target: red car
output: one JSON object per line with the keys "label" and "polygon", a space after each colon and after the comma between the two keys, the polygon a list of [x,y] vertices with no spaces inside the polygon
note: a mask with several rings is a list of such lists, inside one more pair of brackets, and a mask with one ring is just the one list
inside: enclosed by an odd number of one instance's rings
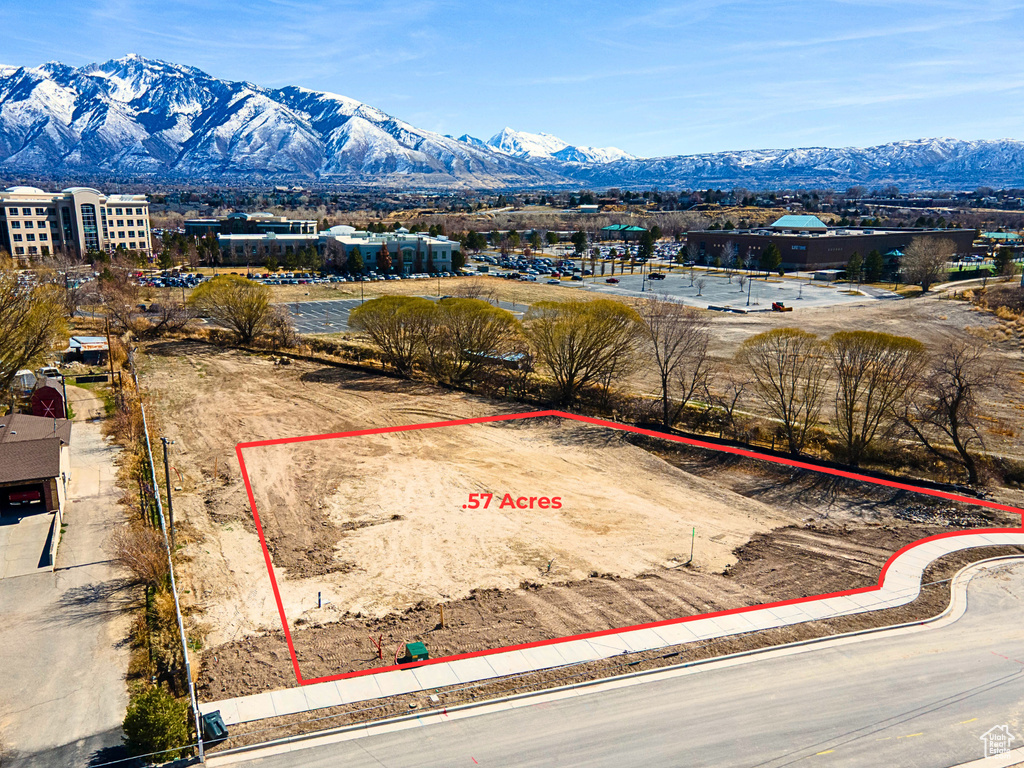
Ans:
{"label": "red car", "polygon": [[605,282],[608,283],[616,284],[620,282],[621,281],[617,278],[613,277],[608,277]]}

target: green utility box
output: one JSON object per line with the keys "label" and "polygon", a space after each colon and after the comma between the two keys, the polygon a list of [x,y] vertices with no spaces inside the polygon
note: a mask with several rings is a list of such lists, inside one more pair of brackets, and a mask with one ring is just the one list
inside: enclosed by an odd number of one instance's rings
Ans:
{"label": "green utility box", "polygon": [[406,654],[401,661],[405,663],[426,660],[430,658],[425,644],[421,642],[406,643]]}
{"label": "green utility box", "polygon": [[202,717],[203,741],[208,745],[213,745],[225,741],[228,737],[228,732],[219,710],[208,713]]}

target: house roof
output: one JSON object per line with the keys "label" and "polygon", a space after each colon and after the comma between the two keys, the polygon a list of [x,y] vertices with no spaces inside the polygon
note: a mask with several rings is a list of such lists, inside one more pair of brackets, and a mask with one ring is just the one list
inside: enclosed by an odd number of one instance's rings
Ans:
{"label": "house roof", "polygon": [[807,230],[813,229],[826,230],[828,226],[817,217],[812,215],[784,215],[774,222],[770,227],[780,229]]}
{"label": "house roof", "polygon": [[70,444],[71,434],[71,422],[67,420],[38,417],[22,414],[14,414],[0,417],[0,483],[26,482],[59,476],[60,470],[60,452],[62,446]]}

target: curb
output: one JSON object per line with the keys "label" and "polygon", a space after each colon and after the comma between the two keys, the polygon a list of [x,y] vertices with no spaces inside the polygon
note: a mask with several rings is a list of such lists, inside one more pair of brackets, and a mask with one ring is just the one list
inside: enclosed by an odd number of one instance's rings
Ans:
{"label": "curb", "polygon": [[[356,732],[361,730],[368,731],[384,726],[399,725],[413,721],[536,698],[661,674],[775,652],[801,649],[824,643],[842,644],[879,633],[926,627],[948,620],[950,624],[960,619],[967,610],[967,587],[976,574],[972,572],[965,582],[963,577],[971,570],[981,571],[1005,561],[1024,562],[1024,555],[1005,555],[977,561],[964,566],[950,578],[950,600],[945,609],[937,615],[923,620],[861,630],[750,650],[653,669],[634,672],[535,691],[393,717],[298,735],[225,750],[212,754],[207,762],[212,765],[228,765],[238,761],[233,759],[223,760],[218,759],[237,757],[254,751],[298,744],[306,741]],[[984,762],[994,768],[1008,768],[1013,764]],[[591,662],[580,662],[551,669],[566,669]]]}

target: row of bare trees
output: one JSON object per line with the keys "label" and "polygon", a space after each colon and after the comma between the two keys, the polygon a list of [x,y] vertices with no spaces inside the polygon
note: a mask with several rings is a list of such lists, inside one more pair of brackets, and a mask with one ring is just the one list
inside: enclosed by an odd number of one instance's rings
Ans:
{"label": "row of bare trees", "polygon": [[914,438],[938,459],[962,467],[970,484],[977,484],[979,477],[976,450],[983,442],[980,426],[981,407],[979,393],[994,382],[999,373],[982,346],[964,339],[949,338],[931,355],[923,344],[911,338],[869,331],[840,331],[825,340],[799,329],[783,328],[761,333],[744,342],[738,360],[750,376],[755,396],[783,431],[790,453],[803,453],[812,430],[821,425],[831,396],[832,426],[837,434],[845,461],[858,466],[877,442]]}

